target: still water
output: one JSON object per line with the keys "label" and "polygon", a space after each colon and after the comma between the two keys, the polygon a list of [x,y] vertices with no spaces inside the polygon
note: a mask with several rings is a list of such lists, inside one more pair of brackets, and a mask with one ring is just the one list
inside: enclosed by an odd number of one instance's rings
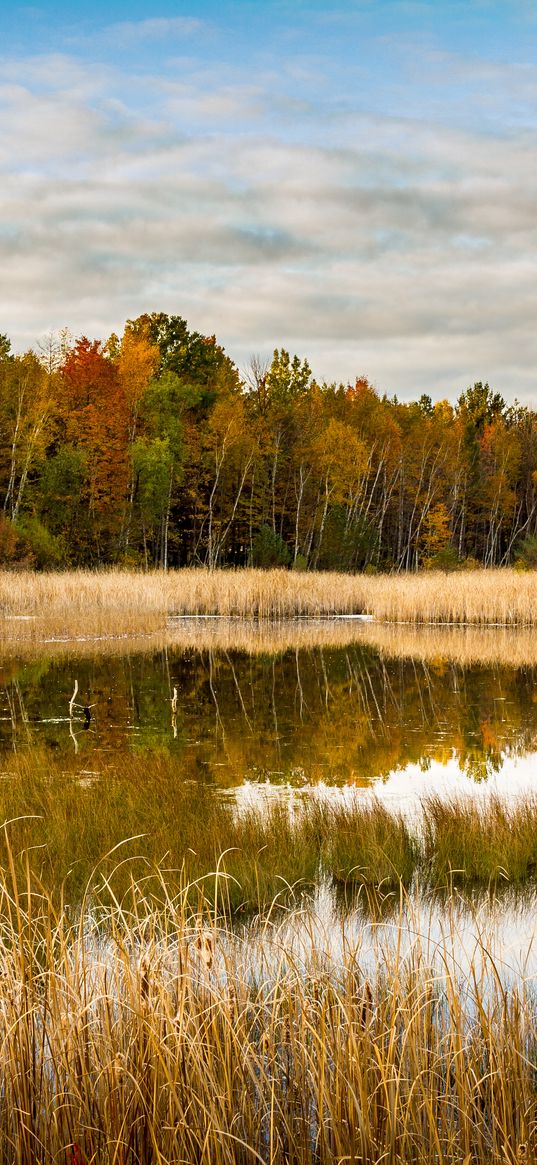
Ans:
{"label": "still water", "polygon": [[[39,751],[80,764],[81,770],[98,770],[100,765],[132,755],[165,753],[181,777],[226,789],[248,782],[291,785],[366,786],[376,783],[405,794],[438,783],[476,782],[493,778],[508,787],[531,784],[537,769],[537,668],[510,668],[508,664],[466,667],[441,659],[431,662],[386,657],[358,641],[343,648],[316,647],[270,653],[173,647],[115,654],[43,654],[24,659],[0,657],[0,758]],[[68,708],[77,682],[76,707]]]}

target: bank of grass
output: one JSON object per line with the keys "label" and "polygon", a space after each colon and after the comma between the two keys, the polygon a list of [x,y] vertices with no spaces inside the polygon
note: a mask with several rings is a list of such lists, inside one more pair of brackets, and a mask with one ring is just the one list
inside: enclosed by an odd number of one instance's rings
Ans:
{"label": "bank of grass", "polygon": [[[123,868],[122,891],[126,892],[132,875],[151,880],[151,867],[166,868],[168,880],[176,893],[188,881],[191,906],[200,894],[213,903],[221,896],[228,913],[264,911],[276,899],[289,904],[293,897],[313,890],[319,871],[320,842],[317,818],[323,816],[313,806],[300,823],[292,819],[284,803],[275,803],[267,814],[259,809],[237,815],[232,798],[223,796],[205,784],[181,780],[176,762],[164,753],[125,756],[118,767],[103,765],[99,771],[79,771],[73,759],[70,766],[64,757],[59,764],[44,753],[6,758],[0,781],[0,821],[9,823],[0,834],[0,861],[5,861],[7,844],[16,856],[31,852],[33,868],[55,897],[64,891],[72,902],[79,902],[91,871],[98,866],[100,879],[105,879],[116,858],[101,860],[120,843],[128,863]],[[115,883],[120,886],[122,874],[118,871]]]}
{"label": "bank of grass", "polygon": [[384,893],[415,884],[433,888],[521,885],[537,876],[537,798],[529,795],[510,800],[481,794],[474,799],[427,798],[414,818],[388,808],[365,791],[352,798],[292,794],[292,801],[281,795],[240,810],[233,795],[224,796],[209,786],[179,779],[176,765],[165,753],[125,758],[120,768],[83,773],[43,757],[10,757],[0,781],[0,822],[9,823],[0,832],[0,861],[5,865],[8,845],[16,856],[31,852],[33,869],[56,899],[64,892],[72,903],[81,901],[84,886],[95,867],[104,880],[115,861],[102,858],[120,843],[127,862],[123,868],[125,894],[131,877],[152,879],[152,868],[166,869],[168,881],[176,894],[188,882],[191,908],[200,893],[211,904],[220,899],[228,914],[264,912],[275,901],[286,907],[311,894],[321,878],[352,891],[360,887]]}
{"label": "bank of grass", "polygon": [[502,889],[502,885],[521,886],[537,876],[537,798],[530,794],[513,799],[480,793],[475,796],[452,797],[430,796],[424,799],[414,818],[405,816],[399,811],[388,808],[375,799],[357,799],[352,805],[336,806],[328,810],[321,841],[321,866],[336,883],[391,890],[401,884],[408,888],[412,883],[432,889],[450,889],[454,886]]}
{"label": "bank of grass", "polygon": [[439,796],[426,799],[424,810],[424,840],[423,855],[430,883],[437,886],[458,882],[464,884],[498,884],[503,880],[512,884],[522,883],[537,873],[537,799],[532,795],[513,802],[495,796],[485,799],[468,797],[454,801],[446,801]]}
{"label": "bank of grass", "polygon": [[289,922],[267,921],[257,937],[232,930],[216,911],[190,909],[187,888],[175,896],[162,874],[158,909],[142,880],[131,885],[128,909],[117,893],[116,872],[111,871],[107,897],[99,904],[92,881],[86,899],[94,904],[77,918],[54,903],[28,871],[18,879],[8,853],[7,869],[0,871],[0,1165],[180,1165],[380,1165],[519,1165],[533,1162],[537,1114],[535,1000],[522,979],[510,986],[503,981],[486,942],[477,935],[467,972],[463,974],[452,952],[460,949],[449,911],[436,965],[427,957],[430,945],[417,917],[409,950],[401,915],[389,945],[371,929],[367,950],[343,929],[335,958],[321,936],[302,949],[293,943]]}
{"label": "bank of grass", "polygon": [[304,617],[370,614],[378,619],[414,623],[452,623],[478,625],[534,626],[537,621],[537,573],[507,569],[446,574],[435,572],[375,576],[285,571],[184,569],[180,571],[141,573],[123,571],[44,573],[0,571],[0,610],[2,638],[36,639],[155,634],[166,629],[171,618],[190,616],[220,616],[259,620]]}
{"label": "bank of grass", "polygon": [[321,855],[322,867],[339,884],[382,888],[386,891],[395,889],[400,883],[409,888],[416,873],[420,858],[418,842],[401,813],[391,811],[376,800],[368,804],[346,805],[328,811],[321,843]]}

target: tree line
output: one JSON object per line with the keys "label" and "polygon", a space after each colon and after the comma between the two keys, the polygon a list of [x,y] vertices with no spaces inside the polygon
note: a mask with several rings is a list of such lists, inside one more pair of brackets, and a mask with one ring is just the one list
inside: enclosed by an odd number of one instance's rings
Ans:
{"label": "tree line", "polygon": [[378,393],[364,376],[352,384],[316,383],[307,361],[278,348],[266,363],[255,357],[243,376],[214,337],[192,331],[180,316],[152,313],[127,322],[122,336],[99,341],[62,333],[22,355],[13,354],[8,337],[0,335],[0,563],[42,568],[118,564],[140,567],[278,565],[299,569],[390,570],[537,562],[537,412],[518,404],[508,406],[500,394],[479,381],[461,394],[455,405],[423,395],[411,404]]}

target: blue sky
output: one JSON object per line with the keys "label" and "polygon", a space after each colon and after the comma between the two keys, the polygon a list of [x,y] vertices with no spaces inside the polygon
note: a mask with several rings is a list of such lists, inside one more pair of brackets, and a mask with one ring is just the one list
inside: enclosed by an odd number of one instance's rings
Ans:
{"label": "blue sky", "polygon": [[532,1],[346,0],[328,5],[317,0],[132,3],[97,2],[87,7],[67,2],[4,8],[0,60],[0,326],[20,350],[66,324],[75,333],[103,336],[143,310],[181,313],[194,328],[215,334],[243,369],[253,354],[268,356],[276,344],[308,357],[318,378],[346,381],[365,373],[382,390],[408,399],[424,391],[453,398],[474,379],[487,379],[507,397],[536,402],[537,330],[535,326],[537,248],[537,8]]}

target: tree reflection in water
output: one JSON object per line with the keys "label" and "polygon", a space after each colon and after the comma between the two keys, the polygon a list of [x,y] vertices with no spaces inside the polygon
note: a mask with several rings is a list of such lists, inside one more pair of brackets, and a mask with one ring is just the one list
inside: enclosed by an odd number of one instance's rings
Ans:
{"label": "tree reflection in water", "polygon": [[[50,652],[30,659],[8,659],[0,669],[0,751],[23,752],[38,746],[61,756],[74,750],[69,731],[68,703],[76,679],[85,702],[93,705],[91,731],[77,736],[79,759],[95,762],[104,751],[108,758],[157,749],[176,759],[181,776],[228,787],[253,779],[297,783],[367,784],[415,764],[425,769],[431,764],[456,760],[462,770],[477,780],[501,770],[505,757],[519,757],[537,749],[536,667],[512,667],[504,661],[468,665],[432,651],[398,657],[391,647],[378,650],[361,642],[341,646],[290,647],[275,652],[242,650],[167,646],[153,651],[56,655]],[[178,689],[176,711],[170,715],[174,689]]]}

